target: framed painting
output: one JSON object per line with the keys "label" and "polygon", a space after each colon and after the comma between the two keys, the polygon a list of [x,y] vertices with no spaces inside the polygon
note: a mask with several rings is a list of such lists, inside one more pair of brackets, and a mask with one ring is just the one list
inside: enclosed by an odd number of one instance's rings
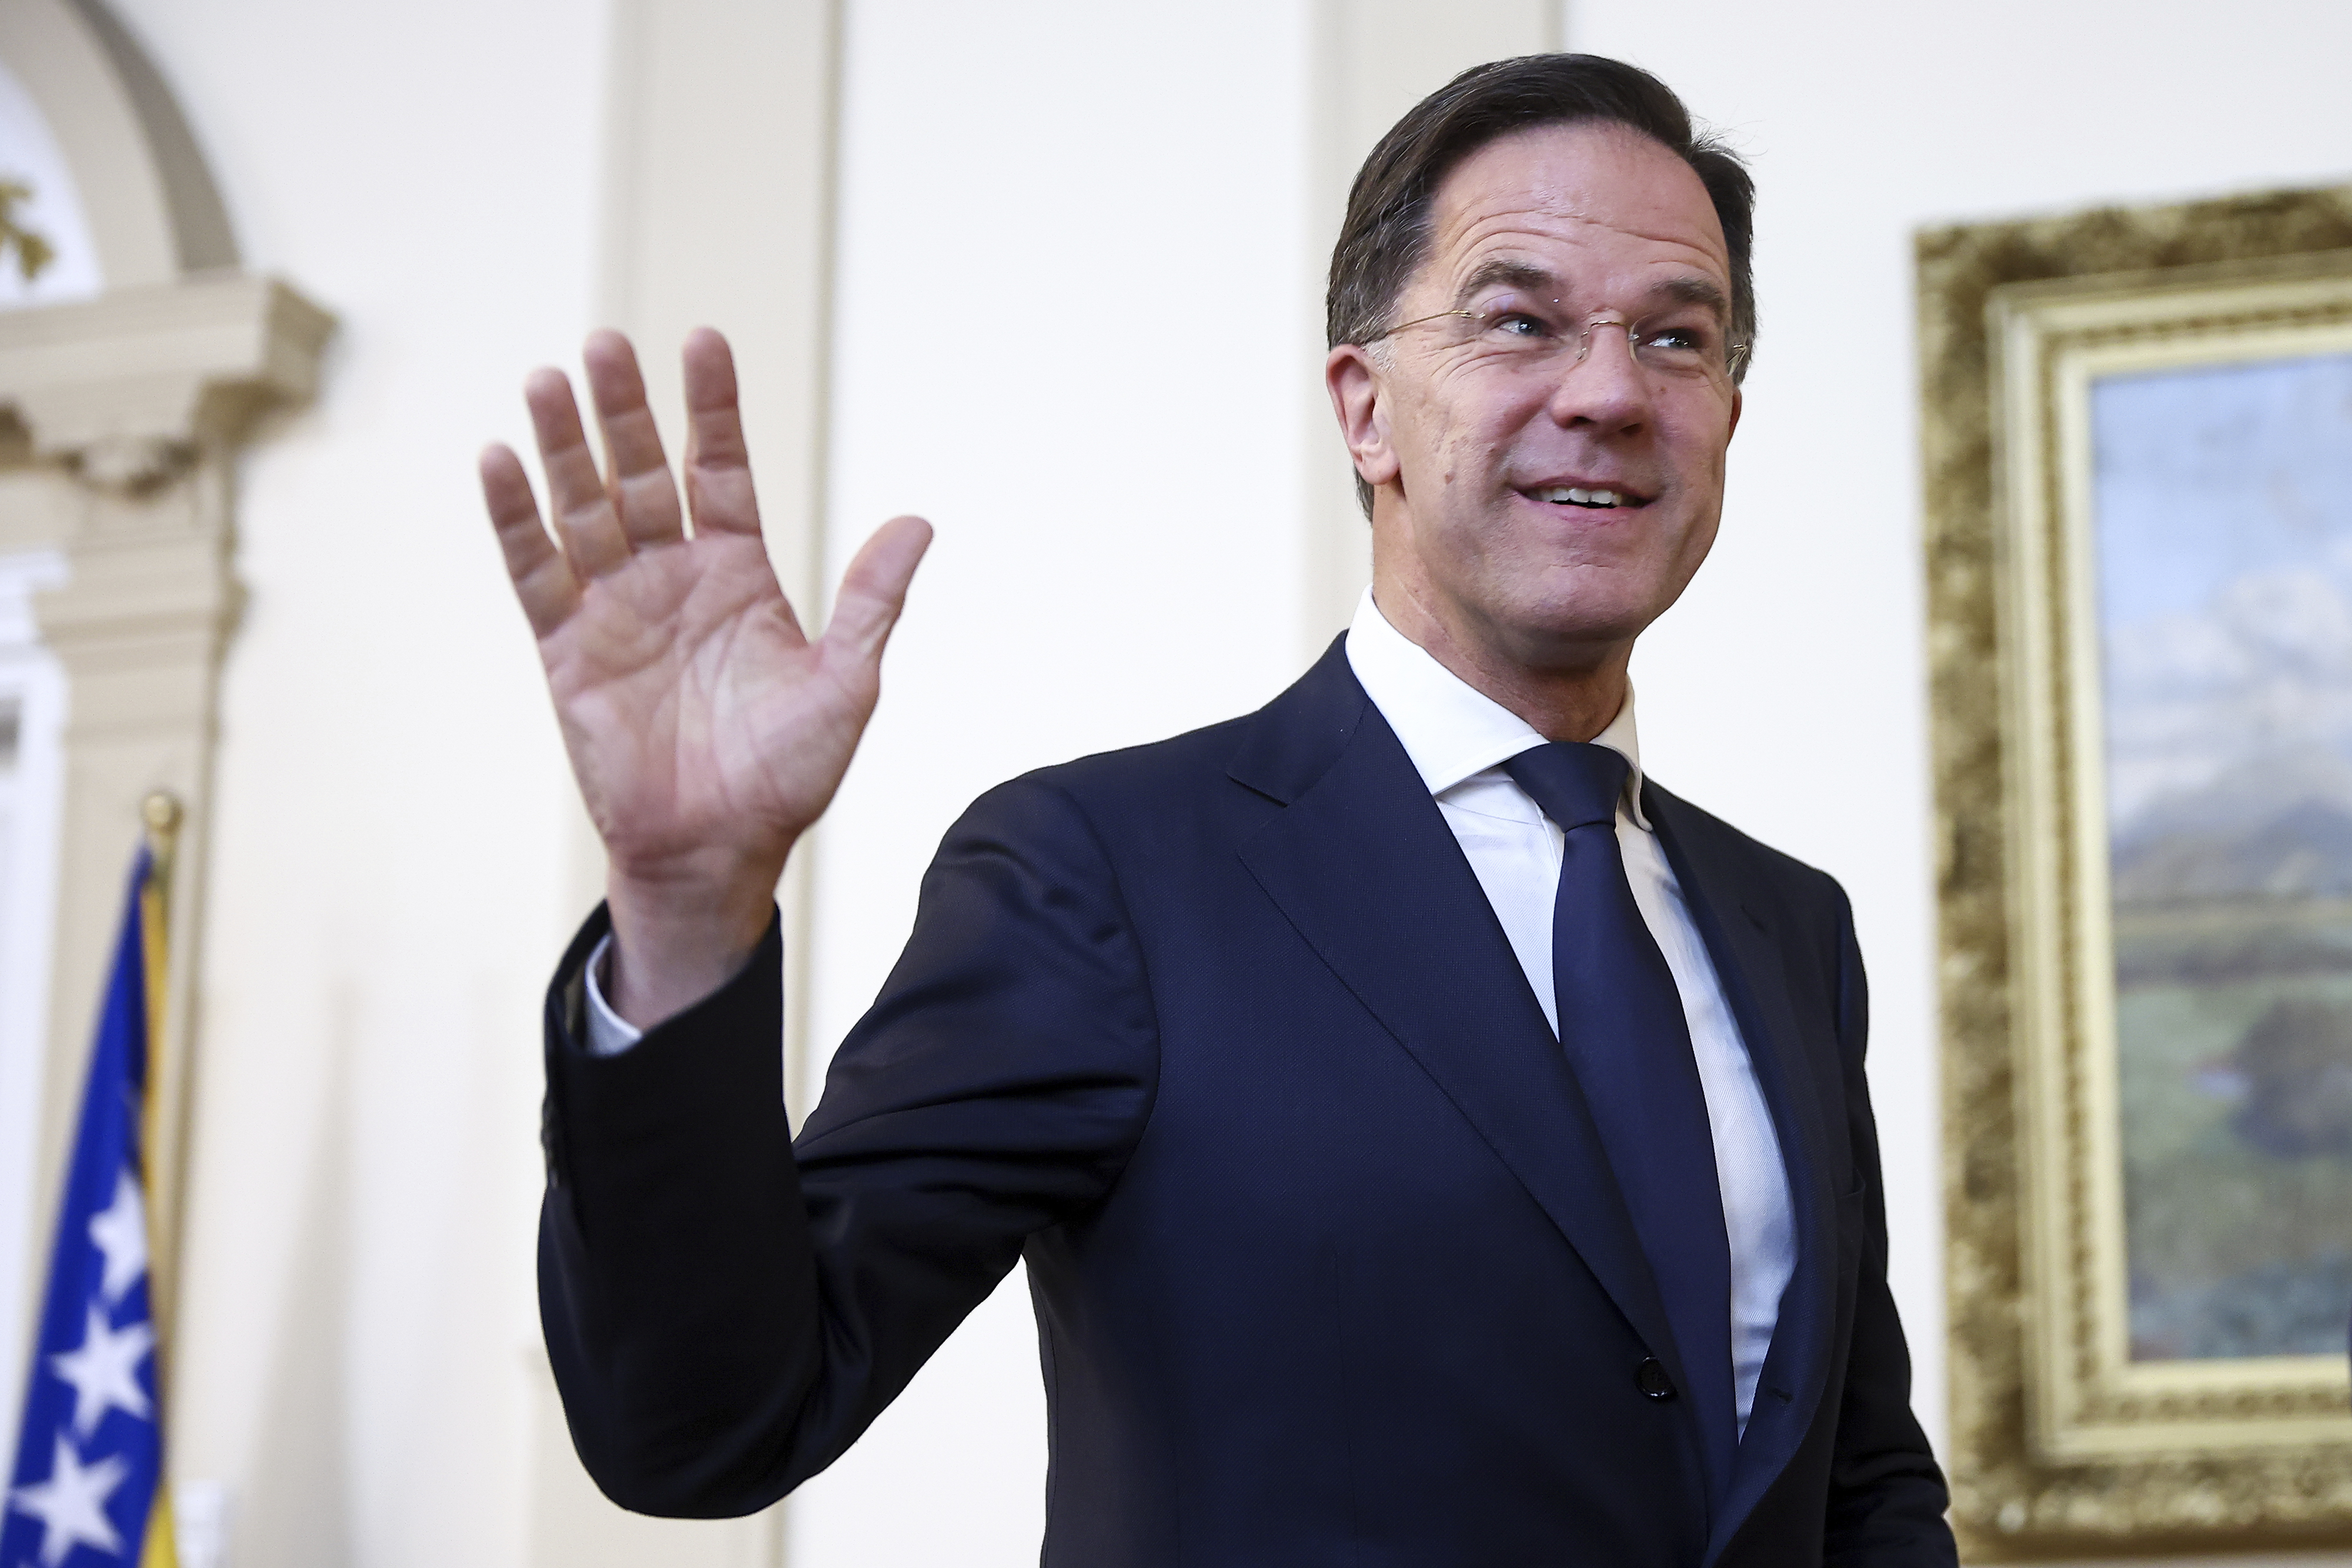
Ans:
{"label": "framed painting", "polygon": [[1944,1049],[1955,1520],[1978,1561],[2220,1543],[2352,1542],[2352,190],[1937,230],[1919,239]]}

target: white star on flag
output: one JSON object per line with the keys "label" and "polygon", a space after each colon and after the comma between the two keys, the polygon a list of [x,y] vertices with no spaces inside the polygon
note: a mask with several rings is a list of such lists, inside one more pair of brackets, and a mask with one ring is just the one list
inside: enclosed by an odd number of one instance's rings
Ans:
{"label": "white star on flag", "polygon": [[74,1425],[77,1435],[86,1440],[93,1432],[108,1409],[116,1407],[142,1419],[150,1414],[150,1401],[137,1382],[137,1366],[153,1346],[154,1336],[150,1324],[136,1322],[118,1331],[110,1329],[104,1311],[93,1303],[88,1309],[84,1341],[77,1349],[50,1357],[56,1375],[74,1387],[76,1394]]}
{"label": "white star on flag", "polygon": [[128,1466],[121,1457],[110,1457],[85,1469],[70,1442],[61,1436],[56,1438],[51,1478],[37,1485],[16,1489],[11,1495],[16,1509],[42,1521],[44,1531],[39,1559],[44,1568],[58,1568],[77,1545],[87,1545],[105,1553],[120,1554],[123,1542],[105,1511],[105,1502],[127,1475]]}
{"label": "white star on flag", "polygon": [[115,1303],[147,1268],[147,1234],[140,1184],[130,1170],[120,1171],[112,1206],[90,1218],[89,1229],[91,1240],[104,1255],[102,1292],[110,1304]]}

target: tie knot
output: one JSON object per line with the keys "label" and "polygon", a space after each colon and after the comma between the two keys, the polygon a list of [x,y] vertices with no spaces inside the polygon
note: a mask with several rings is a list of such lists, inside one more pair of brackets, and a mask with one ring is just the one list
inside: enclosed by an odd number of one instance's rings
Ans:
{"label": "tie knot", "polygon": [[1563,831],[1598,823],[1612,823],[1631,768],[1626,758],[1611,747],[1589,743],[1547,743],[1521,753],[1503,764],[1506,770]]}

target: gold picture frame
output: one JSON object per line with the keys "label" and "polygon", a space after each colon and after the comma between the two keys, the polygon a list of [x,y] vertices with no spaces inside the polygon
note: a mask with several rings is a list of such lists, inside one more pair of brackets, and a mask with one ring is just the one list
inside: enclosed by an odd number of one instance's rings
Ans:
{"label": "gold picture frame", "polygon": [[[2187,970],[2215,923],[2285,919],[2286,904],[2191,898],[2144,867],[2157,862],[2118,830],[2124,800],[2154,773],[2107,728],[2108,684],[2127,661],[2105,641],[2126,551],[2110,550],[2104,580],[2095,507],[2116,477],[2095,444],[2168,377],[2352,362],[2352,189],[2292,193],[1927,231],[1917,242],[1939,918],[1954,1521],[1971,1560],[2026,1560],[2123,1550],[2352,1542],[2352,1388],[2342,1333],[2324,1354],[2305,1319],[2246,1329],[2242,1297],[2274,1276],[2244,1271],[2200,1294],[2140,1260],[2226,1255],[2228,1211],[2200,1159],[2233,1136],[2261,1146],[2222,1152],[2269,1181],[2334,1192],[2336,1155],[2260,1136],[2235,1055],[2149,1075],[2149,1052],[2227,1026],[2254,1036],[2238,1017],[2269,994],[2238,977],[2271,969]],[[2190,1077],[2216,1097],[2162,1164],[2138,1119],[2183,1099]],[[2295,973],[2352,958],[2352,935]],[[2351,896],[2320,912],[2352,934]]]}

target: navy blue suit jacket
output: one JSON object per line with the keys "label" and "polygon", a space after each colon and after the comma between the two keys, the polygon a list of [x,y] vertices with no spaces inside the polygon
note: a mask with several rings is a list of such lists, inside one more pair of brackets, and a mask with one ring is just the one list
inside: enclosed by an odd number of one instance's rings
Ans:
{"label": "navy blue suit jacket", "polygon": [[1953,1563],[1944,1484],[1908,1406],[1908,1357],[1886,1285],[1878,1156],[1863,1070],[1865,992],[1847,903],[1834,883],[1652,786],[1644,801],[1725,984],[1774,1118],[1792,1190],[1798,1258],[1727,1498],[1710,1508],[1688,1400],[1645,1396],[1636,1369],[1654,1357],[1679,1382],[1668,1322],[1578,1086],[1466,861],[1407,757],[1338,648],[1259,714],[1159,744],[1036,772],[984,795],[949,833],[929,872],[910,943],[872,1009],[843,1045],[796,1145],[781,1103],[778,939],[726,988],[608,1060],[579,1049],[580,968],[604,922],[584,928],[551,988],[541,1286],[545,1333],[581,1458],[615,1501],[648,1512],[709,1517],[761,1508],[836,1458],[1015,1262],[1027,1260],[1051,1416],[1045,1563],[1071,1568],[1769,1564]]}

